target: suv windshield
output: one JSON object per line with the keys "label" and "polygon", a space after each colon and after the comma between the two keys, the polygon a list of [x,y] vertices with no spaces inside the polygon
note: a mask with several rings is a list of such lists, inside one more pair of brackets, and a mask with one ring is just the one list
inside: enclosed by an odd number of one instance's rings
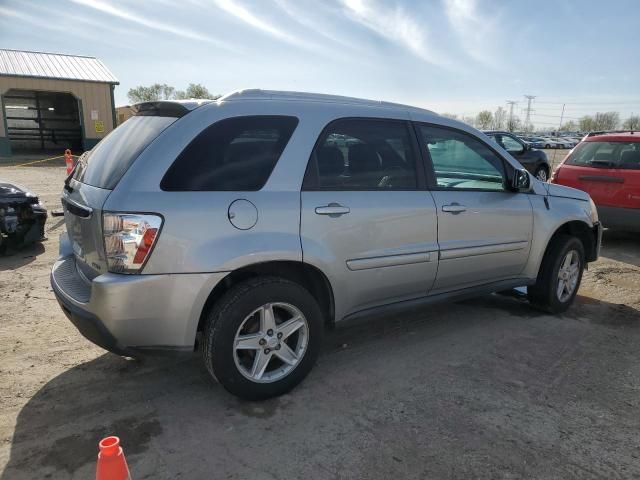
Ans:
{"label": "suv windshield", "polygon": [[105,189],[113,189],[124,174],[138,156],[160,133],[177,119],[176,117],[162,116],[135,116],[126,121],[103,139],[86,155],[81,158],[73,175],[74,179],[86,184]]}
{"label": "suv windshield", "polygon": [[567,165],[583,166],[603,168],[640,169],[640,142],[606,142],[584,142],[578,145],[566,162]]}

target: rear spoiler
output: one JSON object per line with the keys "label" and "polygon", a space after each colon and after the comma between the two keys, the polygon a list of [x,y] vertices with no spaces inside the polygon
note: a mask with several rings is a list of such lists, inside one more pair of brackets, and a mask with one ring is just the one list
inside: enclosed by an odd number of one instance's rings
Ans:
{"label": "rear spoiler", "polygon": [[176,101],[168,100],[145,102],[136,104],[131,107],[134,116],[159,116],[180,118],[196,108],[214,101],[215,100],[207,100],[191,99],[193,100]]}

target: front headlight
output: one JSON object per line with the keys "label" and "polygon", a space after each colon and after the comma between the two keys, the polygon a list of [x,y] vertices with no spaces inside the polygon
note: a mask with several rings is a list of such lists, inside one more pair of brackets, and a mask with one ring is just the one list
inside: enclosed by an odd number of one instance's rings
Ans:
{"label": "front headlight", "polygon": [[591,197],[589,197],[590,209],[590,218],[592,222],[593,223],[599,222],[598,221],[598,215],[597,208]]}

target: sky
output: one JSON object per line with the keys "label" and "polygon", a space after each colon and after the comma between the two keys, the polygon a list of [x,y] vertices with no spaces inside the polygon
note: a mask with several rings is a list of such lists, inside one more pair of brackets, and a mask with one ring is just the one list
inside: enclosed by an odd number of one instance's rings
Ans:
{"label": "sky", "polygon": [[201,83],[217,95],[244,88],[259,88],[319,92],[398,102],[468,117],[484,109],[507,108],[506,100],[516,100],[514,113],[524,118],[525,95],[534,95],[532,121],[538,126],[558,124],[564,103],[566,121],[599,111],[618,110],[623,119],[633,112],[640,113],[640,55],[638,51],[639,0],[545,0],[423,0],[153,0],[137,1],[109,0],[0,0],[0,47],[93,56],[102,60],[121,82],[116,88],[116,105],[128,104],[127,91],[134,86],[165,83],[184,90],[189,83]]}

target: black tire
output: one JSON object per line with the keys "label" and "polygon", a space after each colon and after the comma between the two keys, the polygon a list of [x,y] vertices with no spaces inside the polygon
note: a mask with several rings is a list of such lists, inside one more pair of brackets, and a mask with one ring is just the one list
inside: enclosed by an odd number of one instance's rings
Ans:
{"label": "black tire", "polygon": [[[528,287],[528,296],[530,303],[536,307],[549,313],[560,313],[566,311],[572,303],[579,289],[584,269],[585,261],[585,253],[583,244],[578,238],[568,235],[558,235],[548,247],[543,259],[535,285]],[[578,253],[579,263],[577,284],[569,297],[563,301],[558,296],[558,276],[561,265],[567,255],[572,250]]]}
{"label": "black tire", "polygon": [[[208,315],[204,335],[203,359],[208,372],[221,383],[230,393],[247,400],[261,400],[284,394],[292,389],[304,379],[315,363],[321,347],[324,325],[321,311],[315,299],[305,288],[291,281],[277,277],[257,277],[235,285],[213,306]],[[308,328],[308,343],[302,359],[288,375],[281,379],[268,383],[259,383],[244,376],[237,367],[234,358],[234,348],[235,336],[243,322],[251,313],[263,305],[276,302],[284,302],[295,306],[306,317]]]}
{"label": "black tire", "polygon": [[550,149],[550,145],[548,144],[546,144],[545,147],[546,149]]}
{"label": "black tire", "polygon": [[[549,169],[545,165],[541,165],[535,170],[534,175],[538,180],[548,182],[549,178]],[[540,173],[542,172],[546,173],[545,174],[545,179],[540,178]]]}

